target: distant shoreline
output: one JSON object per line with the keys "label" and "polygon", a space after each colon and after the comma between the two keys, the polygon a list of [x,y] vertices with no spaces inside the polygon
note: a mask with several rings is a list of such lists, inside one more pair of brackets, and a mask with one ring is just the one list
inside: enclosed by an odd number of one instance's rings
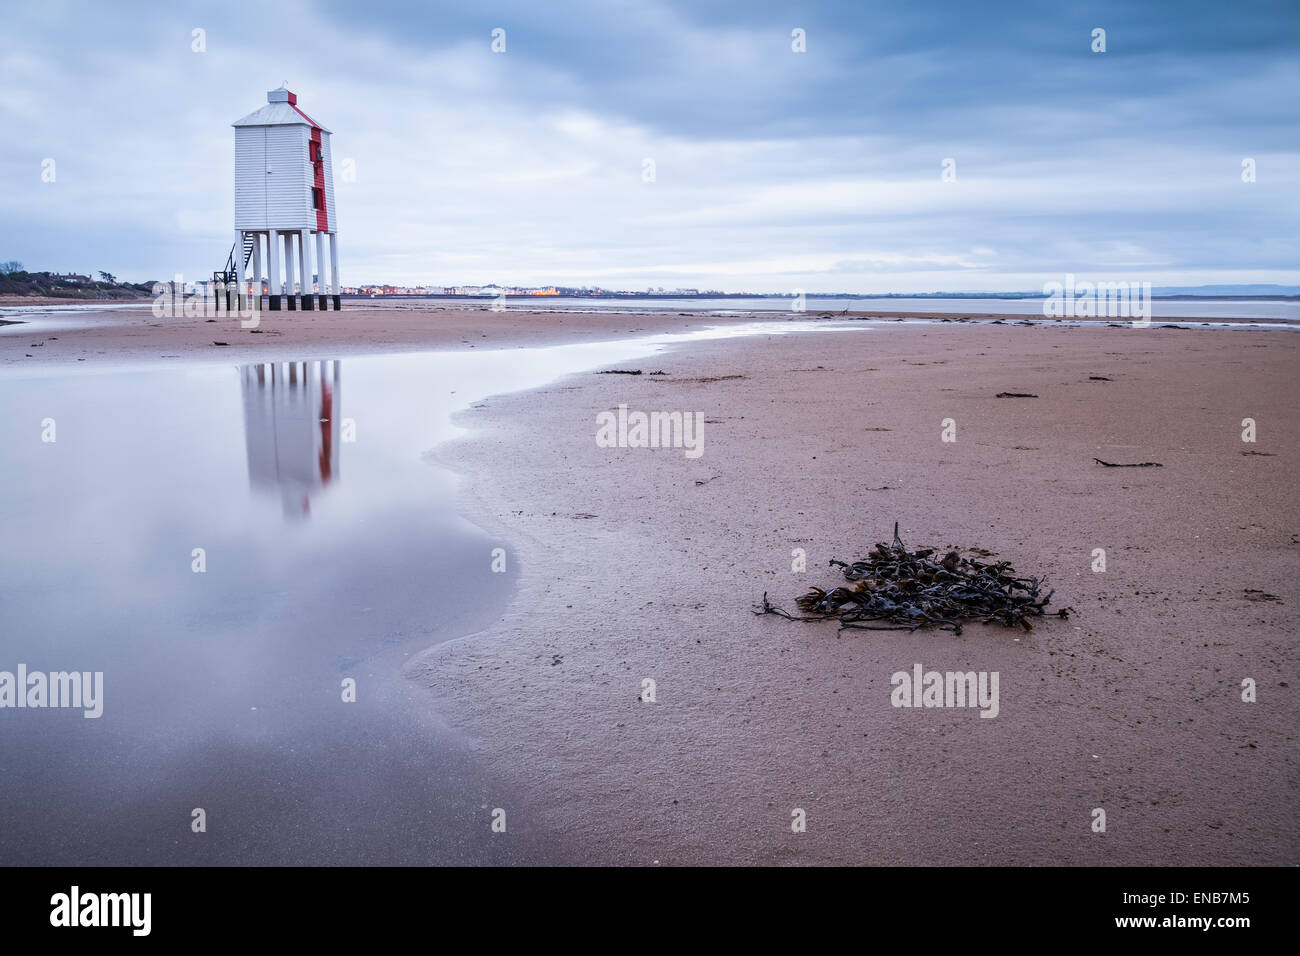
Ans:
{"label": "distant shoreline", "polygon": [[152,301],[153,297],[149,295],[101,297],[79,297],[32,295],[0,294],[0,308],[20,306],[94,305],[129,304],[136,302],[146,303]]}
{"label": "distant shoreline", "polygon": [[[548,295],[507,294],[506,300],[536,301],[543,302],[548,299],[643,300],[675,300],[756,299],[789,300],[792,296],[784,294],[735,293],[693,294],[623,293],[584,293]],[[829,299],[844,300],[903,300],[920,299],[941,301],[946,299],[1003,301],[1044,300],[1050,297],[1040,293],[1013,294],[863,294],[805,293],[805,300]],[[343,293],[342,299],[443,299],[460,302],[492,301],[498,296],[479,294],[410,293]],[[1149,297],[1154,300],[1177,301],[1300,301],[1300,295],[1200,295],[1186,294],[1156,295]]]}

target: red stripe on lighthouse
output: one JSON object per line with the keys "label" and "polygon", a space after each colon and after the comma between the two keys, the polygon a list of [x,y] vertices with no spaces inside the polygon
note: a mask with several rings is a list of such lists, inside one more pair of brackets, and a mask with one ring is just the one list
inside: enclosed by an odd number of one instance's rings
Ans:
{"label": "red stripe on lighthouse", "polygon": [[314,120],[297,107],[296,102],[296,96],[293,94],[289,94],[290,96],[289,104],[291,108],[306,120],[307,120],[309,124],[318,130],[320,129],[319,124],[316,124]]}
{"label": "red stripe on lighthouse", "polygon": [[309,146],[313,163],[313,187],[320,190],[321,204],[316,212],[318,232],[329,232],[328,195],[325,188],[324,163],[322,148],[322,129],[308,116],[296,106],[296,98],[291,94],[289,106],[311,124],[311,142],[314,146]]}

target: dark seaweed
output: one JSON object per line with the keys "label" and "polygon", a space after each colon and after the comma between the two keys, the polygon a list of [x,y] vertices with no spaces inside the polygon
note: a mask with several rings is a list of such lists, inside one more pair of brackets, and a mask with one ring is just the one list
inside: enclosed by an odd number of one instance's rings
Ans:
{"label": "dark seaweed", "polygon": [[[974,621],[1032,630],[1030,618],[1043,616],[1054,591],[1041,595],[1044,579],[1018,577],[1010,562],[985,563],[953,550],[935,560],[936,549],[908,550],[900,539],[896,523],[893,544],[878,543],[867,558],[850,564],[832,559],[829,565],[840,568],[849,586],[838,586],[828,591],[815,586],[796,601],[803,614],[793,615],[770,603],[766,593],[754,614],[774,614],[794,621],[838,620],[842,629],[914,631],[928,626],[961,634],[963,621]],[[1071,608],[1063,608],[1055,612],[1060,618],[1068,618]]]}

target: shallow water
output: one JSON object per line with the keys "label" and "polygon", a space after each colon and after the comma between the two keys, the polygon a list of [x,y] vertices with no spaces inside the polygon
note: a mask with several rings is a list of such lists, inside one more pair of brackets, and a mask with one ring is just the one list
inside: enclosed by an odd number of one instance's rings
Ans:
{"label": "shallow water", "polygon": [[[792,313],[793,297],[707,297],[599,298],[551,296],[508,296],[505,301],[506,310],[584,312],[651,312],[668,311],[722,315]],[[1044,300],[1040,298],[858,298],[826,296],[805,299],[806,315],[813,316],[828,312],[882,312],[915,315],[937,314],[962,315],[1003,314],[1043,318]],[[1152,317],[1251,318],[1300,322],[1300,299],[1151,299]],[[494,300],[490,297],[379,297],[351,301],[411,308],[487,308]]]}
{"label": "shallow water", "polygon": [[[598,314],[676,312],[682,315],[725,318],[752,318],[755,322],[796,321],[844,311],[895,313],[904,316],[1002,314],[1050,324],[1073,324],[1073,320],[1045,320],[1042,299],[808,298],[805,312],[792,312],[790,298],[778,297],[605,299],[532,296],[507,297],[504,310]],[[1152,299],[1151,320],[1154,325],[1173,317],[1206,319],[1205,323],[1189,323],[1195,327],[1219,327],[1218,319],[1255,319],[1250,328],[1300,329],[1300,299],[1214,300]],[[149,311],[150,301],[129,303],[70,305],[35,305],[0,307],[0,338],[45,335],[100,325],[96,314],[119,310]],[[494,306],[491,297],[413,297],[383,296],[372,298],[348,298],[351,307],[405,310],[486,310]],[[1126,325],[1131,320],[1120,317],[1112,320]]]}
{"label": "shallow water", "polygon": [[[26,373],[0,376],[0,460],[5,478],[0,520],[0,670],[103,672],[103,716],[87,720],[80,709],[0,708],[0,863],[476,863],[566,859],[561,835],[538,833],[497,769],[480,765],[469,742],[439,723],[425,688],[401,676],[404,662],[433,643],[474,632],[498,618],[509,598],[516,569],[510,547],[455,514],[456,476],[426,460],[427,451],[457,433],[451,414],[493,394],[538,386],[565,374],[650,355],[667,344],[713,336],[792,331],[801,324],[780,323],[599,344],[474,353],[435,353],[254,366],[176,366],[153,370]],[[509,838],[490,833],[491,810],[506,807]],[[506,573],[491,571],[493,548],[506,550]],[[190,830],[195,807],[206,812],[206,833]],[[345,679],[355,680],[356,702],[343,701]]]}

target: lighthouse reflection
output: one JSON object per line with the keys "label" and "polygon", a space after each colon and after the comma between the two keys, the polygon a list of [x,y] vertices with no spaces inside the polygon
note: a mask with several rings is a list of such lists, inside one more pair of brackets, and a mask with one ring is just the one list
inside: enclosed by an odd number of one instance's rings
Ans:
{"label": "lighthouse reflection", "polygon": [[246,447],[250,485],[257,491],[279,496],[285,517],[304,520],[310,514],[312,497],[338,479],[340,434],[340,362],[335,360],[257,364],[241,367]]}

